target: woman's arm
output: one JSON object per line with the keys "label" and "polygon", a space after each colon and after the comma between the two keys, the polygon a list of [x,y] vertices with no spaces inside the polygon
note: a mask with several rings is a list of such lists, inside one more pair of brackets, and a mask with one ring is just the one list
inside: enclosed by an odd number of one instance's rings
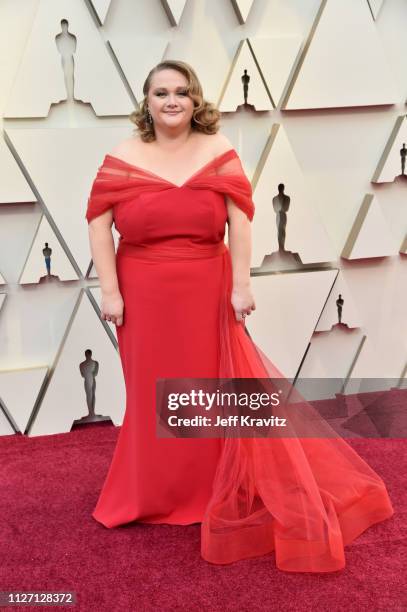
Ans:
{"label": "woman's arm", "polygon": [[122,297],[119,289],[116,268],[116,258],[114,241],[111,229],[113,221],[113,214],[111,208],[109,210],[91,220],[88,227],[90,247],[93,261],[99,279],[102,295],[101,318],[112,322],[119,326],[123,324],[123,310],[124,306]]}
{"label": "woman's arm", "polygon": [[237,207],[229,197],[226,197],[226,202],[228,214],[228,237],[229,249],[232,261],[233,283],[231,300],[236,316],[237,320],[244,320],[243,314],[250,314],[256,308],[253,296],[251,292],[250,279],[251,243],[251,224],[245,213],[241,209]]}

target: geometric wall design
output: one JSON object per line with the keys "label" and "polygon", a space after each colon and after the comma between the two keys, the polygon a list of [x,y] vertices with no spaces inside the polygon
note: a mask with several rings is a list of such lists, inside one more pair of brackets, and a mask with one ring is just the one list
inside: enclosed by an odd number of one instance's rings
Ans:
{"label": "geometric wall design", "polygon": [[103,163],[101,152],[108,151],[120,140],[131,135],[131,127],[109,127],[107,128],[27,129],[8,129],[7,133],[16,152],[22,161],[46,208],[48,215],[48,221],[53,220],[66,245],[83,274],[86,273],[91,257],[90,252],[87,225],[84,221],[89,193],[98,168]]}
{"label": "geometric wall design", "polygon": [[260,67],[264,79],[267,84],[270,93],[275,107],[280,106],[282,97],[289,80],[290,75],[294,65],[297,61],[301,50],[302,38],[298,36],[284,36],[266,38],[250,37],[249,43]]}
{"label": "geometric wall design", "polygon": [[397,118],[391,134],[380,159],[378,165],[372,178],[372,182],[377,183],[392,182],[399,178],[407,183],[407,169],[406,165],[407,157],[407,115],[402,115]]}
{"label": "geometric wall design", "polygon": [[251,282],[256,305],[256,309],[246,319],[246,325],[249,332],[254,341],[285,376],[292,377],[297,373],[326,300],[337,274],[337,270],[298,272],[286,274],[256,275],[252,277]]}
{"label": "geometric wall design", "polygon": [[383,5],[384,1],[385,0],[368,0],[369,5],[373,18],[376,20]]}
{"label": "geometric wall design", "polygon": [[253,197],[256,208],[253,224],[252,267],[261,266],[266,255],[279,252],[278,231],[280,215],[278,211],[280,206],[278,184],[284,184],[284,195],[290,198],[286,215],[285,241],[284,248],[293,261],[295,256],[298,264],[291,263],[289,267],[298,267],[302,264],[335,260],[336,257],[324,227],[313,204],[313,199],[303,174],[282,125],[274,125],[269,141],[264,151],[254,179],[254,193]]}
{"label": "geometric wall design", "polygon": [[15,432],[9,420],[6,416],[2,409],[0,407],[0,435],[13,435]]}
{"label": "geometric wall design", "polygon": [[172,26],[177,26],[179,23],[184,9],[186,4],[186,0],[161,0],[164,9],[167,15]]}
{"label": "geometric wall design", "polygon": [[[15,370],[0,370],[0,399],[3,404],[9,420],[13,423],[15,428],[20,432],[24,433],[45,377],[48,371],[48,367],[42,366]],[[1,420],[0,422],[0,431],[1,429]]]}
{"label": "geometric wall design", "polygon": [[125,388],[119,355],[105,331],[84,290],[79,297],[79,303],[53,366],[53,370],[47,390],[29,432],[29,436],[36,436],[70,431],[74,421],[87,416],[89,412],[87,402],[84,380],[81,375],[80,365],[85,359],[85,350],[91,349],[92,353],[91,358],[99,364],[96,380],[95,397],[95,414],[109,416],[115,425],[121,425],[125,408]]}
{"label": "geometric wall design", "polygon": [[96,13],[101,24],[103,24],[105,20],[110,6],[111,0],[91,0],[93,6]]}
{"label": "geometric wall design", "polygon": [[[28,256],[21,276],[19,280],[20,284],[46,282],[52,279],[63,281],[77,279],[78,276],[53,230],[44,215],[42,215],[37,231]],[[49,274],[46,266],[44,248],[51,249],[50,260],[50,267]],[[44,246],[47,242],[48,247]]]}
{"label": "geometric wall design", "polygon": [[[343,330],[338,327],[334,327],[331,331],[317,331],[313,334],[307,356],[301,368],[300,376],[306,378],[337,378],[344,381],[351,372],[354,362],[358,359],[359,353],[363,350],[365,337],[362,329],[358,328]],[[340,392],[339,388],[335,391]]]}
{"label": "geometric wall design", "polygon": [[0,166],[1,170],[0,191],[0,203],[26,202],[31,202],[35,201],[35,197],[20,170],[13,156],[2,137],[0,137]]}
{"label": "geometric wall design", "polygon": [[364,199],[356,216],[345,245],[341,254],[343,258],[352,260],[355,259],[375,257],[383,257],[397,254],[397,246],[383,215],[380,207],[376,199],[373,194],[366,194]]}
{"label": "geometric wall design", "polygon": [[231,0],[240,24],[244,24],[246,21],[254,0]]}
{"label": "geometric wall design", "polygon": [[41,209],[39,204],[35,202],[12,202],[7,204],[3,203],[0,206],[0,272],[8,283],[17,283],[22,272],[28,253],[30,249],[41,218]]}
{"label": "geometric wall design", "polygon": [[[91,104],[96,115],[128,115],[133,109],[133,105],[105,44],[94,24],[85,3],[81,0],[40,0],[33,24],[7,105],[4,117],[47,117],[51,105],[67,99],[67,92],[60,50],[57,44],[56,36],[61,35],[70,40],[74,87],[73,95],[75,100]],[[61,25],[61,20],[68,20],[68,32],[64,34]]]}
{"label": "geometric wall design", "polygon": [[[109,36],[109,42],[119,62],[121,68],[134,95],[137,100],[141,100],[143,97],[142,88],[146,75],[153,65],[155,65],[161,61],[166,53],[168,45],[168,37],[161,35],[154,35],[144,36],[141,34],[140,36],[128,38],[129,37]],[[134,70],[134,57],[141,58],[138,61],[139,66],[137,70]],[[146,48],[148,48],[148,57],[145,53]]]}
{"label": "geometric wall design", "polygon": [[218,103],[218,107],[221,112],[234,112],[237,107],[245,103],[243,84],[243,80],[247,70],[247,78],[249,79],[247,91],[247,104],[251,105],[256,111],[263,111],[272,110],[273,106],[270,93],[265,84],[247,40],[242,40],[238,47],[222,92]]}
{"label": "geometric wall design", "polygon": [[[342,272],[339,272],[320,317],[317,325],[315,329],[316,333],[325,331],[330,332],[334,326],[339,326],[339,317],[343,330],[345,325],[349,329],[360,327],[362,326],[362,322],[360,314],[354,301],[349,287]],[[342,301],[342,305],[339,303]]]}
{"label": "geometric wall design", "polygon": [[309,46],[305,51],[300,71],[293,87],[287,103],[282,107],[288,110],[378,105],[396,103],[399,97],[391,67],[388,62],[378,33],[366,0],[322,0],[321,6]]}

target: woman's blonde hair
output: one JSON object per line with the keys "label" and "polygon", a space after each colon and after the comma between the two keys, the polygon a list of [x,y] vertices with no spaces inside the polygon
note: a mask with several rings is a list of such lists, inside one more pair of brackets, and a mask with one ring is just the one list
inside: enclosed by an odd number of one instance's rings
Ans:
{"label": "woman's blonde hair", "polygon": [[151,84],[152,77],[156,72],[166,69],[173,69],[178,71],[186,77],[188,83],[187,88],[188,94],[195,104],[191,121],[191,125],[195,130],[208,134],[215,134],[219,129],[220,112],[214,105],[203,98],[202,86],[195,72],[191,66],[185,62],[174,60],[166,60],[156,65],[149,73],[144,83],[143,88],[144,99],[136,110],[130,116],[130,120],[135,123],[140,134],[141,139],[145,142],[150,142],[155,140],[154,122],[148,122],[147,105],[147,97]]}

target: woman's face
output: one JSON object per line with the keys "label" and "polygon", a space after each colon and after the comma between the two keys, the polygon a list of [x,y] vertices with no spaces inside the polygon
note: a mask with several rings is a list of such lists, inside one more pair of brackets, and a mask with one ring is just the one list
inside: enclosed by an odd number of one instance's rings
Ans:
{"label": "woman's face", "polygon": [[188,82],[185,76],[177,70],[171,69],[163,69],[153,75],[150,86],[147,98],[147,102],[155,127],[172,128],[182,129],[182,127],[189,127],[191,122],[194,107],[193,100],[188,96],[187,89]]}

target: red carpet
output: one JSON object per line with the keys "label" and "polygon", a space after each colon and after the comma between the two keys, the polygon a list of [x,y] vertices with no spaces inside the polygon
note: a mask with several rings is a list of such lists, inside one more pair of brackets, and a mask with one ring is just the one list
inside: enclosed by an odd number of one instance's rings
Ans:
{"label": "red carpet", "polygon": [[[29,438],[20,435],[0,437],[1,520],[0,525],[0,591],[76,591],[78,604],[70,609],[87,612],[172,611],[182,610],[211,612],[273,610],[319,611],[395,611],[407,609],[406,578],[407,557],[406,508],[407,441],[403,439],[361,439],[347,440],[384,480],[395,510],[394,517],[367,530],[346,549],[347,566],[343,571],[329,574],[290,574],[276,569],[273,554],[256,559],[241,561],[229,566],[213,566],[200,558],[200,525],[183,526],[130,524],[109,530],[95,521],[91,515],[110,462],[119,429],[105,423],[78,428],[67,434]],[[2,610],[59,610],[68,608],[51,606],[18,607],[2,608]]]}

